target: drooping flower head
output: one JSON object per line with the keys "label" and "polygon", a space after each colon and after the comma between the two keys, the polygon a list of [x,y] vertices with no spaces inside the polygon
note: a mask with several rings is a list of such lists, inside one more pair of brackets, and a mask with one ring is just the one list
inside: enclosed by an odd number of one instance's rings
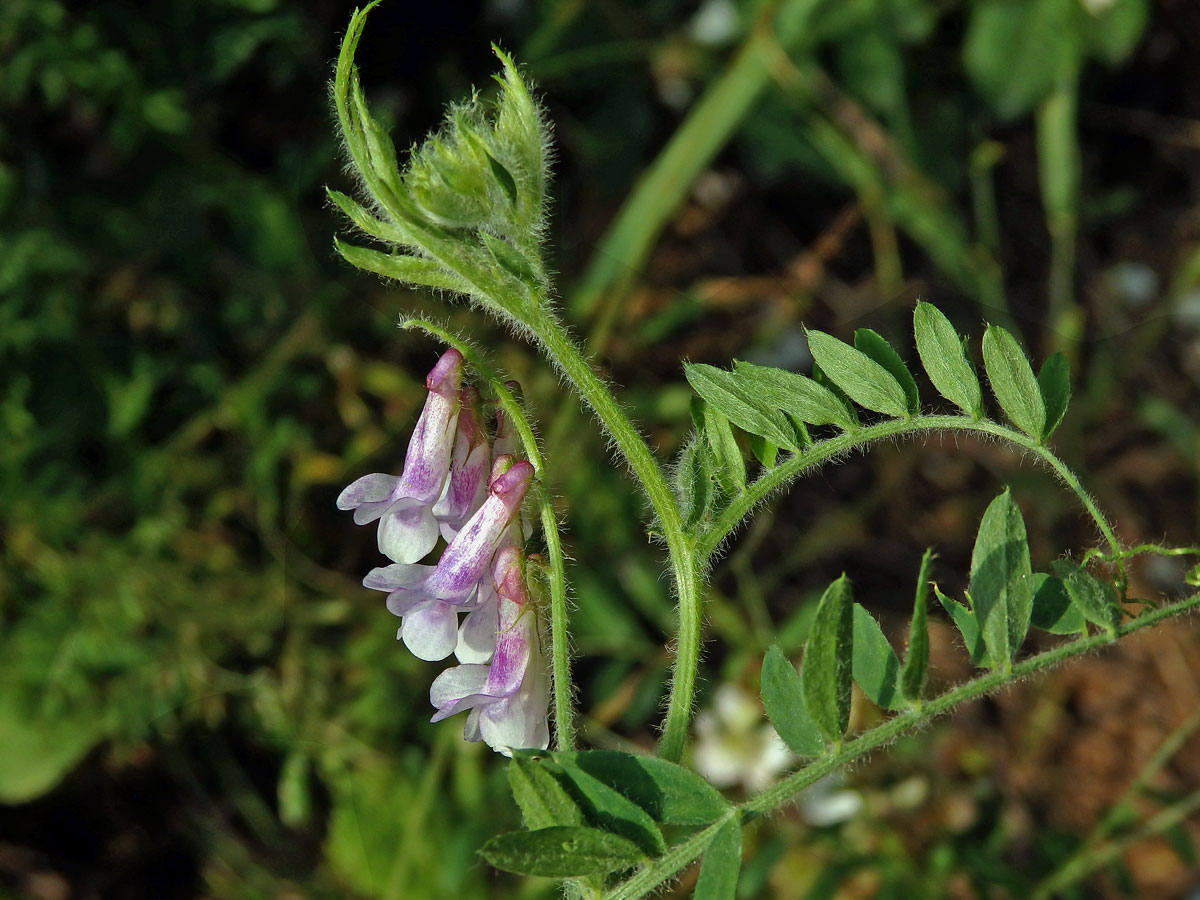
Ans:
{"label": "drooping flower head", "polygon": [[507,544],[497,552],[492,571],[493,583],[498,601],[495,651],[488,664],[465,664],[447,669],[432,683],[430,698],[437,711],[431,721],[439,721],[461,711],[470,710],[463,732],[467,740],[481,740],[508,757],[515,748],[547,748],[549,739],[547,716],[549,689],[546,664],[539,640],[536,609],[530,601],[525,579],[523,554],[514,544]]}
{"label": "drooping flower head", "polygon": [[481,587],[508,527],[518,514],[533,475],[532,465],[505,455],[496,460],[488,487],[488,496],[446,548],[436,566],[413,564],[396,564],[372,570],[363,581],[365,587],[388,592],[387,608],[403,620],[398,636],[417,657],[427,660],[439,660],[454,652],[458,637],[457,611],[473,608],[487,598]]}
{"label": "drooping flower head", "polygon": [[414,563],[429,553],[436,543],[439,531],[432,507],[441,495],[449,472],[460,409],[464,359],[457,350],[449,349],[443,354],[425,380],[429,393],[408,447],[403,471],[400,477],[374,472],[353,482],[338,496],[337,507],[343,510],[353,509],[356,524],[365,524],[379,519],[378,542],[380,551],[397,563]]}

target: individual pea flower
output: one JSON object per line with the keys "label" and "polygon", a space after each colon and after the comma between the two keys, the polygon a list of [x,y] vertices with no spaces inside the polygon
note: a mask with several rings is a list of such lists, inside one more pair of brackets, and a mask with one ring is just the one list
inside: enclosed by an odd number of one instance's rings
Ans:
{"label": "individual pea flower", "polygon": [[365,475],[348,486],[337,499],[338,509],[354,511],[354,520],[358,525],[380,520],[377,538],[380,551],[397,563],[413,563],[430,553],[437,541],[440,530],[432,508],[441,495],[450,470],[453,446],[460,410],[464,358],[457,350],[449,349],[440,358],[425,380],[429,394],[408,446],[403,473],[399,476],[376,473]]}
{"label": "individual pea flower", "polygon": [[523,553],[511,542],[498,550],[492,572],[497,602],[495,650],[489,663],[464,664],[447,669],[436,678],[430,690],[430,700],[437,710],[430,721],[436,722],[462,711],[470,710],[464,729],[464,738],[473,741],[481,740],[505,756],[511,756],[513,750],[524,748],[546,749],[549,741],[547,714],[549,699],[547,664],[541,647],[535,605],[531,602],[525,580]]}
{"label": "individual pea flower", "polygon": [[458,639],[458,611],[477,607],[487,596],[480,596],[480,588],[509,525],[517,516],[533,475],[533,467],[528,463],[503,454],[494,463],[486,499],[446,548],[436,566],[416,564],[395,564],[372,570],[362,582],[366,588],[388,592],[387,609],[403,619],[397,635],[418,658],[430,661],[443,659],[455,650]]}
{"label": "individual pea flower", "polygon": [[464,386],[460,393],[460,409],[457,421],[453,453],[442,493],[432,508],[432,514],[437,521],[443,538],[449,543],[470,517],[482,504],[487,495],[492,450],[481,417],[479,392],[471,386]]}

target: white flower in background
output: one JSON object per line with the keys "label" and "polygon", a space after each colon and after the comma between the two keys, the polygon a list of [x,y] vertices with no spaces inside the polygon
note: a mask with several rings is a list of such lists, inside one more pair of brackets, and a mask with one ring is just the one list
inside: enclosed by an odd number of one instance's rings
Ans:
{"label": "white flower in background", "polygon": [[794,756],[770,724],[765,722],[762,706],[757,698],[733,684],[722,684],[715,690],[712,706],[699,714],[696,719],[697,740],[694,749],[693,761],[697,770],[716,786],[728,787],[741,783],[748,792],[756,792],[770,785],[792,763]]}

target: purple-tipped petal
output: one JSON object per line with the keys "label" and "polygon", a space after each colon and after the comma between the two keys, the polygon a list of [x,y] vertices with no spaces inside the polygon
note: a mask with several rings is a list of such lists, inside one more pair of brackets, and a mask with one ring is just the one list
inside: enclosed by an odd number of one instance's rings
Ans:
{"label": "purple-tipped petal", "polygon": [[434,566],[421,565],[395,564],[374,569],[363,579],[363,585],[369,589],[387,592],[387,608],[393,615],[402,616],[406,615],[414,605],[430,598],[424,586],[434,571]]}
{"label": "purple-tipped petal", "polygon": [[338,509],[343,510],[355,509],[365,504],[386,503],[395,498],[395,492],[400,482],[400,477],[379,473],[373,473],[361,477],[345,488],[338,497],[336,503]]}
{"label": "purple-tipped petal", "polygon": [[451,655],[457,642],[458,620],[454,607],[437,600],[428,600],[415,606],[404,615],[400,632],[403,642],[417,658],[428,661],[437,661]]}
{"label": "purple-tipped petal", "polygon": [[457,469],[453,466],[442,495],[432,509],[439,523],[442,536],[450,543],[466,522],[482,506],[488,495],[487,485],[490,456],[489,448],[484,444],[476,447]]}
{"label": "purple-tipped petal", "polygon": [[460,409],[460,394],[463,370],[461,354],[451,348],[442,356],[425,381],[429,393],[409,443],[399,492],[400,496],[411,497],[426,503],[434,503],[441,492],[449,470],[457,421]]}
{"label": "purple-tipped petal", "polygon": [[435,570],[435,566],[416,564],[394,564],[372,569],[363,580],[363,586],[370,589],[388,592],[399,590],[414,590],[419,588]]}
{"label": "purple-tipped petal", "polygon": [[429,506],[414,498],[403,498],[394,502],[381,517],[377,538],[380,551],[397,563],[414,563],[426,556],[436,544],[438,535],[438,524]]}
{"label": "purple-tipped petal", "polygon": [[430,701],[437,711],[430,721],[437,722],[475,704],[469,702],[476,699],[487,677],[487,665],[461,665],[444,670],[434,681],[430,689]]}
{"label": "purple-tipped petal", "polygon": [[532,465],[523,461],[512,462],[511,457],[500,457],[494,467],[488,497],[446,549],[429,584],[429,589],[433,595],[457,604],[463,603],[486,573],[507,527],[518,512],[533,475]]}

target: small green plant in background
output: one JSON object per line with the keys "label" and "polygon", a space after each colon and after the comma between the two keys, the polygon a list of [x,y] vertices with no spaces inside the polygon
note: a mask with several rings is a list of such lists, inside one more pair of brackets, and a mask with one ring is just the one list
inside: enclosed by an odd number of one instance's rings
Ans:
{"label": "small green plant in background", "polygon": [[[526,413],[483,352],[441,326],[419,319],[402,323],[443,340],[517,426],[532,505],[537,511],[545,566],[488,568],[498,544],[480,541],[471,568],[462,564],[490,500],[516,472],[511,454],[488,482],[477,472],[467,492],[477,513],[449,541],[435,567],[417,565],[436,533],[412,556],[384,529],[434,527],[413,511],[454,494],[450,435],[434,449],[419,424],[402,476],[368,475],[354,483],[344,508],[366,503],[381,509],[380,546],[396,563],[367,577],[366,586],[390,591],[389,609],[405,617],[400,636],[420,657],[441,659],[453,652],[481,680],[485,663],[505,668],[506,618],[489,612],[487,590],[509,597],[501,583],[518,575],[533,599],[517,605],[546,621],[552,699],[549,708],[520,707],[520,726],[482,734],[474,711],[465,732],[510,756],[509,785],[527,827],[492,838],[479,851],[492,865],[509,871],[564,879],[570,897],[646,897],[700,859],[694,895],[702,900],[736,897],[744,825],[783,806],[815,782],[961,704],[1195,607],[1200,593],[1165,603],[1129,596],[1126,564],[1134,555],[1200,555],[1197,549],[1123,545],[1108,519],[1049,442],[1065,416],[1071,391],[1067,357],[1053,352],[1035,371],[1016,337],[1002,325],[988,325],[979,342],[983,372],[977,372],[970,344],[933,304],[917,303],[911,331],[924,376],[954,411],[934,412],[902,354],[872,329],[858,329],[850,344],[817,329],[806,332],[813,376],[740,361],[728,368],[686,363],[694,428],[673,464],[663,465],[561,321],[542,252],[549,144],[542,115],[514,61],[500,52],[499,97],[452,106],[443,125],[402,166],[364,99],[354,59],[370,6],[352,16],[337,64],[334,97],[348,157],[362,187],[362,203],[334,190],[330,198],[371,245],[336,242],[348,262],[391,279],[463,296],[542,352],[578,400],[592,411],[650,507],[646,528],[665,545],[677,607],[669,697],[656,756],[577,748],[568,637],[567,574],[555,512],[544,486],[552,459],[543,459]],[[770,721],[801,764],[793,773],[735,805],[684,763],[695,698],[708,579],[718,554],[769,497],[826,463],[877,442],[934,433],[971,434],[1000,442],[1039,461],[1072,493],[1100,536],[1100,545],[1034,572],[1023,515],[1006,487],[988,506],[979,523],[964,597],[947,597],[934,582],[931,550],[915,566],[917,582],[907,653],[897,655],[872,615],[853,599],[853,572],[834,580],[817,603],[797,670],[779,645],[763,646],[760,693]],[[927,605],[931,592],[950,615],[980,673],[943,693],[928,693]],[[522,672],[503,694],[476,680],[470,697],[433,685],[437,717],[470,706],[510,716],[512,698],[538,675],[536,658],[521,650]],[[1017,98],[996,98],[1001,114],[1013,115],[1046,98],[1065,75],[1058,70],[1009,85]],[[1068,18],[1054,26],[1084,41],[1094,26],[1067,0],[1038,1],[1025,10],[1037,19],[1062,11]],[[856,733],[849,731],[853,685],[890,715]],[[1101,33],[1060,65],[1070,73],[1098,46],[1119,54],[1128,44]],[[1022,654],[1031,627],[1070,638],[1038,653]],[[498,523],[514,543],[530,539],[511,508]],[[419,497],[409,487],[428,467],[441,479]],[[997,27],[982,3],[974,32]],[[471,636],[487,617],[482,651],[472,648]],[[975,75],[986,85],[988,59],[974,59]],[[498,734],[529,736],[530,743],[506,743]],[[540,722],[553,719],[554,748]]]}

